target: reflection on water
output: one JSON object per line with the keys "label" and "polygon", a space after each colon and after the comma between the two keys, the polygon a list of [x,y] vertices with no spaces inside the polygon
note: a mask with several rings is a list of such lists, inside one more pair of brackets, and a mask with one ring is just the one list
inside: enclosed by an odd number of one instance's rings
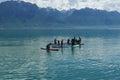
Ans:
{"label": "reflection on water", "polygon": [[[120,38],[118,35],[117,37],[95,36],[87,37],[81,36],[84,44],[78,47],[73,47],[69,46],[68,48],[60,48],[59,51],[49,51],[49,52],[42,50],[40,50],[41,47],[45,47],[47,43],[52,42],[56,36],[45,36],[47,37],[39,36],[41,37],[33,38],[8,38],[10,39],[2,38],[0,40],[0,79],[3,80],[64,80],[113,80],[119,80],[120,78],[120,51]],[[67,38],[72,38],[68,36],[57,36],[58,39],[66,39],[64,40],[65,42]]]}

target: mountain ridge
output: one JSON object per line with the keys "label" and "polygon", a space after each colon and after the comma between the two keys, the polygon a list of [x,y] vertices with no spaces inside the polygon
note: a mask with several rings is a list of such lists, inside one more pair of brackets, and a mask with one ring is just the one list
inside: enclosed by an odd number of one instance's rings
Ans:
{"label": "mountain ridge", "polygon": [[8,1],[0,3],[0,28],[7,28],[5,29],[12,28],[30,28],[37,27],[41,28],[46,27],[44,28],[59,27],[63,27],[70,26],[68,27],[75,26],[94,26],[100,25],[103,26],[116,25],[120,25],[119,20],[120,22],[120,13],[119,13],[115,11],[110,12],[103,10],[101,10],[86,8],[78,10],[72,9],[73,10],[63,11],[59,11],[55,9],[49,8],[39,8],[37,5],[22,1],[18,2],[19,1]]}

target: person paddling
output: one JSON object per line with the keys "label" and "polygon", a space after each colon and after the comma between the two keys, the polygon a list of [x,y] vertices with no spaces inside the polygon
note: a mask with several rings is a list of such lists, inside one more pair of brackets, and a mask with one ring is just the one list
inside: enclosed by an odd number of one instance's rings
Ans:
{"label": "person paddling", "polygon": [[51,43],[49,43],[48,45],[47,43],[46,49],[49,50],[50,50],[50,47]]}
{"label": "person paddling", "polygon": [[55,37],[54,42],[54,44],[57,44],[57,39]]}
{"label": "person paddling", "polygon": [[63,40],[61,40],[61,47],[63,47]]}
{"label": "person paddling", "polygon": [[68,45],[70,45],[70,39],[68,39],[67,42]]}
{"label": "person paddling", "polygon": [[77,39],[77,44],[81,44],[81,38],[80,36],[78,41]]}
{"label": "person paddling", "polygon": [[58,39],[58,46],[60,46],[60,41]]}
{"label": "person paddling", "polygon": [[75,37],[71,39],[71,44],[72,46],[75,45],[76,41],[76,38]]}

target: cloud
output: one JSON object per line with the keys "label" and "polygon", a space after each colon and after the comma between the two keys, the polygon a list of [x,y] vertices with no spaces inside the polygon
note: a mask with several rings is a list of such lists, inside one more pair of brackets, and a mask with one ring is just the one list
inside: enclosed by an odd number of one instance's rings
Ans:
{"label": "cloud", "polygon": [[[111,11],[115,11],[115,10],[120,12],[120,0],[24,0],[22,1],[30,2],[36,4],[40,7],[50,7],[55,8],[60,10],[64,10],[62,9],[67,10],[73,8],[79,9],[87,7],[97,9],[106,10]],[[5,0],[0,0],[3,1]]]}
{"label": "cloud", "polygon": [[0,0],[0,2],[6,1],[8,0]]}

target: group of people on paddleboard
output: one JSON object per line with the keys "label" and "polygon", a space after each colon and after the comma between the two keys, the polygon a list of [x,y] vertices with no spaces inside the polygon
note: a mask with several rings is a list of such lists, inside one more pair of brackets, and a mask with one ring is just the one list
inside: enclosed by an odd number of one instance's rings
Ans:
{"label": "group of people on paddleboard", "polygon": [[56,37],[54,40],[54,44],[62,47],[63,45],[63,38],[61,41],[56,39]]}
{"label": "group of people on paddleboard", "polygon": [[[67,43],[66,41],[67,45],[72,45],[70,46],[76,45],[80,45],[81,43],[81,37],[78,38],[80,39],[76,39],[75,37],[71,39],[67,39]],[[54,42],[55,43],[50,43],[46,45],[46,49],[49,50],[50,50],[50,46],[52,45],[56,45],[61,47],[62,48],[64,44],[63,39],[61,41],[56,39],[55,37]]]}
{"label": "group of people on paddleboard", "polygon": [[74,38],[70,39],[72,40],[68,39],[67,42],[68,45],[72,45],[81,44],[81,37],[78,38],[80,39],[76,39],[74,36]]}

